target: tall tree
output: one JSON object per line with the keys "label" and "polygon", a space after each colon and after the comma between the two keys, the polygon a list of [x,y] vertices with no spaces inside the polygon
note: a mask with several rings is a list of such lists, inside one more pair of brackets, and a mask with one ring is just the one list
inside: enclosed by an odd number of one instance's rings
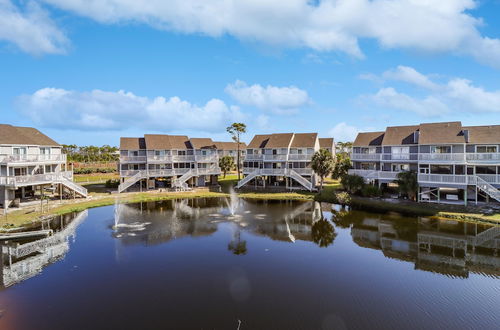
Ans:
{"label": "tall tree", "polygon": [[234,161],[233,157],[232,157],[228,155],[221,157],[219,160],[219,166],[224,174],[224,179],[226,176],[227,172],[231,170],[234,166]]}
{"label": "tall tree", "polygon": [[327,177],[333,170],[334,166],[334,162],[332,154],[328,150],[324,149],[319,149],[313,156],[311,162],[311,166],[313,170],[316,174],[320,176],[320,189],[323,190],[324,178]]}
{"label": "tall tree", "polygon": [[419,185],[418,184],[417,173],[414,171],[404,171],[398,173],[396,181],[398,185],[398,189],[402,194],[407,195],[410,200],[415,200],[418,190]]}
{"label": "tall tree", "polygon": [[227,132],[231,135],[233,140],[237,143],[237,166],[238,180],[240,180],[240,138],[242,134],[246,133],[246,125],[243,123],[234,123],[230,126],[226,128]]}
{"label": "tall tree", "polygon": [[332,172],[332,177],[337,180],[348,174],[348,170],[350,169],[351,165],[351,161],[347,153],[338,153],[337,152],[335,161],[334,168]]}

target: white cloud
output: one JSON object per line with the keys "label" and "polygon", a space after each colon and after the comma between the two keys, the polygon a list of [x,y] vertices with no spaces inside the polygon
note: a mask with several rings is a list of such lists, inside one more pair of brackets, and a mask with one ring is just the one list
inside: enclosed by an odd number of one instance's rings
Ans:
{"label": "white cloud", "polygon": [[270,128],[270,120],[269,116],[264,115],[260,115],[256,117],[256,123],[259,129],[264,130],[266,130]]}
{"label": "white cloud", "polygon": [[328,133],[328,135],[334,138],[336,142],[354,141],[357,135],[357,134],[362,130],[354,126],[351,126],[345,123],[346,122],[341,122],[332,128]]}
{"label": "white cloud", "polygon": [[478,6],[478,1],[472,0],[321,0],[317,1],[303,0],[276,0],[272,1],[258,0],[150,0],[146,2],[133,0],[41,0],[53,6],[91,18],[102,23],[111,24],[132,22],[147,24],[155,28],[186,33],[194,33],[217,37],[228,34],[243,40],[287,47],[305,47],[320,51],[340,51],[359,58],[364,56],[359,46],[359,39],[367,38],[376,40],[384,48],[400,48],[432,53],[451,53],[471,56],[479,61],[499,68],[500,40],[482,36],[477,27],[482,25],[482,20],[471,15],[470,11]]}
{"label": "white cloud", "polygon": [[428,89],[435,90],[439,89],[439,85],[433,82],[425,75],[417,71],[413,68],[405,66],[399,66],[395,69],[389,70],[382,74],[382,78],[388,80],[394,80],[401,81],[415,85],[421,87]]}
{"label": "white cloud", "polygon": [[371,99],[380,106],[414,112],[420,115],[428,117],[441,115],[449,112],[448,107],[438,99],[436,97],[430,96],[422,99],[414,98],[403,93],[399,93],[392,87],[380,89],[375,95],[371,96]]}
{"label": "white cloud", "polygon": [[281,114],[286,113],[294,112],[303,106],[307,105],[310,101],[309,97],[307,92],[294,86],[284,87],[278,87],[269,85],[265,87],[258,84],[256,84],[249,86],[245,82],[237,80],[236,82],[227,86],[225,91],[238,102],[244,105],[252,106],[262,110],[266,110]]}
{"label": "white cloud", "polygon": [[430,93],[427,96],[419,98],[413,97],[407,94],[398,92],[394,87],[386,87],[382,88],[375,94],[362,96],[362,100],[370,100],[380,106],[398,110],[411,111],[423,116],[439,116],[450,112],[451,110],[469,113],[475,113],[500,112],[500,90],[492,91],[488,91],[481,87],[474,86],[471,81],[461,78],[453,78],[445,83],[437,83],[431,80],[429,76],[421,73],[410,67],[399,66],[398,68],[386,71],[382,74],[381,81],[388,80],[396,80],[405,82],[415,86],[422,87]]}
{"label": "white cloud", "polygon": [[86,130],[117,130],[139,127],[145,129],[163,131],[169,131],[186,129],[201,130],[205,132],[214,132],[222,129],[232,122],[244,119],[238,107],[227,106],[222,100],[212,99],[202,106],[198,106],[176,97],[167,98],[163,97],[150,98],[137,96],[132,93],[123,91],[113,92],[98,90],[87,92],[70,91],[62,89],[50,88],[43,88],[32,94],[20,96],[17,103],[20,110],[34,121],[37,125],[54,128]]}
{"label": "white cloud", "polygon": [[40,7],[35,1],[28,1],[23,8],[17,6],[9,0],[0,0],[0,41],[6,41],[14,44],[22,51],[36,55],[64,53],[68,45],[68,41],[65,35],[50,18],[47,12]]}

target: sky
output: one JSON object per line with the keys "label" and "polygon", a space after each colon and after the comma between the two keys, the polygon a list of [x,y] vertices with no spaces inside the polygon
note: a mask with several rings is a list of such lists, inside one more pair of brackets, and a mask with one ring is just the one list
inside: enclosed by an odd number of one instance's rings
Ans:
{"label": "sky", "polygon": [[129,0],[0,0],[0,111],[2,123],[36,127],[60,143],[83,145],[118,145],[120,136],[141,136],[147,133],[183,134],[192,137],[211,137],[215,140],[230,141],[225,128],[233,122],[244,122],[248,129],[243,139],[248,143],[255,134],[289,132],[317,132],[322,137],[333,137],[338,141],[352,141],[358,132],[383,129],[389,126],[441,121],[461,121],[465,125],[500,124],[500,0],[273,0],[150,0],[146,2]]}

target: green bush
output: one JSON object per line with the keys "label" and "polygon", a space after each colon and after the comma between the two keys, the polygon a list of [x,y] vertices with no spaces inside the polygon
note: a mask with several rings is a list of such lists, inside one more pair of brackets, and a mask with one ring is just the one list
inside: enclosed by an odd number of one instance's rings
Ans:
{"label": "green bush", "polygon": [[93,168],[87,167],[89,168],[77,168],[73,170],[74,174],[84,174],[103,173],[112,173],[116,172],[116,169],[114,168]]}
{"label": "green bush", "polygon": [[340,192],[335,194],[336,199],[336,203],[343,205],[349,205],[351,202],[351,197],[349,193],[345,192]]}
{"label": "green bush", "polygon": [[381,196],[382,192],[381,191],[378,187],[374,185],[367,184],[363,186],[363,187],[361,190],[361,195],[365,197],[377,197]]}
{"label": "green bush", "polygon": [[349,193],[354,194],[358,193],[363,187],[365,183],[363,177],[362,177],[358,175],[346,175],[342,177],[341,182],[344,187]]}
{"label": "green bush", "polygon": [[120,183],[119,179],[110,179],[105,182],[105,187],[108,188],[116,188],[118,187]]}

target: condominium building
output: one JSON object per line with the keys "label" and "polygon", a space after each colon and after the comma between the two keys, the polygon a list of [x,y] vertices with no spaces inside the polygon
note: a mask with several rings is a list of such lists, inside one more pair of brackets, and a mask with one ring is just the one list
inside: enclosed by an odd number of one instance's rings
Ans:
{"label": "condominium building", "polygon": [[68,168],[66,162],[66,155],[62,153],[62,146],[35,128],[27,127],[18,127],[0,123],[0,201],[5,211],[15,201],[22,202],[34,200],[36,196],[41,197],[47,189],[61,197],[68,196],[87,196],[87,190],[79,185],[73,182],[73,171]]}
{"label": "condominium building", "polygon": [[444,122],[440,123],[427,123],[418,125],[386,127],[386,131],[359,133],[353,144],[353,150],[351,157],[353,168],[349,173],[360,175],[368,181],[381,185],[392,184],[397,178],[398,173],[402,171],[415,171],[418,176],[419,191],[418,196],[419,201],[437,202],[460,203],[495,200],[500,201],[500,136],[500,125],[478,126],[462,126],[461,122]]}
{"label": "condominium building", "polygon": [[217,177],[221,172],[218,164],[219,158],[215,144],[210,138],[190,138],[186,136],[151,134],[147,134],[143,137],[137,138],[121,137],[120,142],[120,173],[121,181],[118,191],[122,192],[135,185],[140,189],[171,188],[182,189],[197,186],[217,185]]}
{"label": "condominium building", "polygon": [[[317,178],[311,167],[311,159],[314,153],[322,147],[317,133],[282,133],[278,134],[256,135],[247,147],[243,168],[243,173],[245,177],[237,184],[237,189],[246,185],[257,187],[279,187],[287,189],[304,189],[311,190],[315,189]],[[333,139],[324,142],[324,148],[330,148],[334,153],[335,149]]]}
{"label": "condominium building", "polygon": [[[233,158],[235,165],[237,162],[238,148],[238,144],[235,142],[214,142],[219,158],[221,158],[225,156],[230,156]],[[239,151],[240,155],[240,164],[242,164],[245,157],[247,145],[244,143],[240,143]]]}

